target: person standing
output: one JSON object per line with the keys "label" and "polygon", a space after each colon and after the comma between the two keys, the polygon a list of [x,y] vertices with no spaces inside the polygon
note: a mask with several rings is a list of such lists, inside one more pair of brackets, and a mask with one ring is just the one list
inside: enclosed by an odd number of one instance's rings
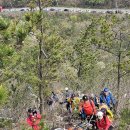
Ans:
{"label": "person standing", "polygon": [[114,109],[115,109],[116,103],[116,101],[112,94],[108,88],[104,88],[100,95],[100,104],[105,103],[111,110]]}

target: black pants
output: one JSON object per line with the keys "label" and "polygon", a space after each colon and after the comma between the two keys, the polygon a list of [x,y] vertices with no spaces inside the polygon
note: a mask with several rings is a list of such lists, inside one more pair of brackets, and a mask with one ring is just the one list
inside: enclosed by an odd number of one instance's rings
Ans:
{"label": "black pants", "polygon": [[70,110],[71,108],[71,106],[69,102],[67,102],[66,107],[66,109],[70,112],[72,111]]}

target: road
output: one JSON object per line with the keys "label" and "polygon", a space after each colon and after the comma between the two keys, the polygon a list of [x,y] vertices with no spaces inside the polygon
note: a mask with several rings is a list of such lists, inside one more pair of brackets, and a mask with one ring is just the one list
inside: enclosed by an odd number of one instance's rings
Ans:
{"label": "road", "polygon": [[42,9],[45,11],[49,11],[64,12],[64,11],[68,12],[66,11],[70,12],[74,13],[72,12],[76,13],[74,12],[80,12],[85,13],[87,12],[92,13],[90,12],[97,13],[116,13],[114,12],[123,13],[125,14],[126,13],[130,14],[130,9],[94,9],[80,8],[75,8],[61,7],[50,7]]}
{"label": "road", "polygon": [[[77,13],[75,12],[79,13],[77,12],[81,13],[79,12],[83,13],[87,13],[85,12],[92,13],[90,12],[95,13],[114,13],[118,11],[118,13],[120,13],[127,14],[125,13],[130,14],[130,9],[94,9],[80,8],[75,8],[61,7],[46,7],[48,8],[44,8],[43,11],[50,12],[54,11],[55,12],[66,12]],[[30,9],[26,7],[22,8],[15,8],[7,9],[3,9],[3,12],[10,12],[25,11],[29,11]],[[35,10],[38,10],[38,8],[35,8]]]}

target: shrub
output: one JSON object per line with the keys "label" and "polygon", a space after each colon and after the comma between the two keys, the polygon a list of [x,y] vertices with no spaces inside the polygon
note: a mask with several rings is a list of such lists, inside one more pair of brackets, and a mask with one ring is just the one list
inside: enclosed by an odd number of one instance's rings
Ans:
{"label": "shrub", "polygon": [[9,26],[9,20],[5,18],[1,17],[0,18],[0,30],[3,30],[8,28]]}
{"label": "shrub", "polygon": [[3,105],[7,100],[8,96],[8,92],[6,88],[1,85],[0,86],[0,105]]}
{"label": "shrub", "polygon": [[130,124],[130,109],[127,108],[125,109],[121,112],[121,116],[120,121],[119,130],[123,130],[127,129],[127,128]]}

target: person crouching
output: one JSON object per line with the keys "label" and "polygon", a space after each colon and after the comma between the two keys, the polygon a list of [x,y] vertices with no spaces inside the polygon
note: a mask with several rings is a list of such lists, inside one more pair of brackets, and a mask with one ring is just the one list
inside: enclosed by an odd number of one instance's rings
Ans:
{"label": "person crouching", "polygon": [[103,114],[104,113],[100,111],[98,112],[97,113],[97,119],[96,123],[99,130],[113,130],[113,128],[112,123],[107,116]]}

